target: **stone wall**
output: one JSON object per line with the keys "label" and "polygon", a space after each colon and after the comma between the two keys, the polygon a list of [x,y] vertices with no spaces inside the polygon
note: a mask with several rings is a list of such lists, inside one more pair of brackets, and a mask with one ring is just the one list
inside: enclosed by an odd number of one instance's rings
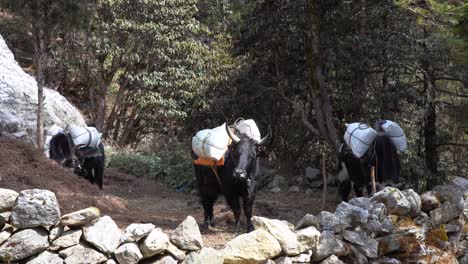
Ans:
{"label": "stone wall", "polygon": [[121,231],[110,216],[101,216],[99,209],[91,207],[66,215],[61,215],[55,194],[47,190],[25,190],[19,193],[0,188],[0,260],[5,263],[27,263],[31,264],[60,263],[74,264],[93,263],[152,263],[156,264],[183,263],[189,264],[196,263],[282,263],[380,263],[384,264],[403,263],[468,263],[468,245],[466,220],[468,216],[468,179],[456,178],[452,184],[439,186],[428,192],[419,195],[410,189],[402,191],[388,187],[369,198],[355,198],[347,202],[341,202],[334,213],[324,211],[317,215],[306,215],[295,226],[285,221],[260,217],[253,217],[255,231],[237,236],[220,250],[204,247],[202,236],[194,218],[189,216],[174,230],[168,234],[152,224],[132,224]]}

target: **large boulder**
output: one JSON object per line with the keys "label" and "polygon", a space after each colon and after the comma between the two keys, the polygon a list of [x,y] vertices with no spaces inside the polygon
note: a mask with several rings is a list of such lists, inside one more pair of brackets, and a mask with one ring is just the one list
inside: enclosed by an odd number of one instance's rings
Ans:
{"label": "large boulder", "polygon": [[353,225],[364,223],[366,223],[369,215],[368,210],[362,208],[351,204],[346,202],[341,202],[338,206],[335,211],[335,216],[342,220],[343,221],[348,224]]}
{"label": "large boulder", "polygon": [[63,263],[63,259],[59,257],[59,255],[48,251],[44,251],[36,257],[25,263],[28,264],[61,264]]}
{"label": "large boulder", "polygon": [[410,205],[410,215],[415,216],[419,214],[421,210],[421,199],[419,195],[412,189],[408,189],[401,192],[405,195],[406,199],[409,201]]}
{"label": "large boulder", "polygon": [[34,189],[30,190],[25,190],[20,192],[17,198],[10,217],[10,223],[14,226],[20,228],[28,228],[42,226],[51,226],[58,222],[60,218],[60,209],[55,194],[49,190]]}
{"label": "large boulder", "polygon": [[31,256],[48,248],[49,246],[48,237],[47,233],[44,229],[40,228],[34,229],[28,229],[22,230],[14,234],[8,239],[0,246],[0,259],[4,262],[8,263],[23,259]]}
{"label": "large boulder", "polygon": [[163,232],[160,228],[154,228],[150,233],[142,242],[140,246],[140,248],[142,253],[145,258],[151,257],[163,252],[169,247],[170,243],[168,235]]}
{"label": "large boulder", "polygon": [[63,215],[60,220],[60,224],[64,226],[83,226],[98,218],[101,214],[99,209],[95,207],[90,207],[85,209],[70,213],[70,214]]}
{"label": "large boulder", "polygon": [[142,238],[147,236],[155,227],[153,224],[149,223],[147,224],[131,224],[126,228],[124,233],[121,238],[121,243],[136,242],[140,240]]}
{"label": "large boulder", "polygon": [[346,229],[346,228],[350,227],[350,225],[338,217],[333,213],[326,211],[322,211],[317,215],[321,231],[326,230],[328,230],[336,232],[341,232],[341,231]]}
{"label": "large boulder", "polygon": [[448,222],[459,215],[459,213],[456,208],[449,203],[450,202],[444,202],[441,207],[438,208],[431,211],[430,214],[432,220],[435,225],[443,224]]}
{"label": "large boulder", "polygon": [[199,253],[195,252],[190,253],[187,257],[182,263],[183,264],[203,264],[207,263],[214,264],[223,264],[224,262],[224,256],[217,250],[210,248],[202,248]]}
{"label": "large boulder", "polygon": [[396,188],[391,187],[387,187],[382,190],[374,194],[374,195],[371,199],[372,202],[380,202],[386,205],[388,213],[393,214],[402,215],[406,214],[410,211],[411,207],[410,203],[402,192]]}
{"label": "large boulder", "polygon": [[305,252],[314,248],[318,245],[320,238],[321,234],[315,227],[311,226],[310,227],[302,229],[296,232],[297,242],[298,240],[299,246],[299,252]]}
{"label": "large boulder", "polygon": [[222,253],[225,257],[224,264],[248,264],[261,263],[278,256],[281,252],[281,246],[277,240],[269,233],[263,229],[259,229],[249,233],[240,235],[228,242],[226,246],[222,251]]}
{"label": "large boulder", "polygon": [[75,230],[70,230],[62,234],[62,235],[52,242],[52,246],[58,248],[67,248],[78,244],[80,240],[82,234],[82,230],[81,229],[77,229]]}
{"label": "large boulder", "polygon": [[273,219],[269,219],[267,218],[254,216],[252,219],[252,223],[256,229],[262,229],[268,232],[276,239],[277,239],[281,246],[283,252],[287,255],[296,255],[300,253],[299,243],[295,234],[284,221]]}
{"label": "large boulder", "polygon": [[0,188],[0,212],[11,211],[12,207],[13,208],[15,201],[19,194],[15,191],[8,189],[6,189]]}
{"label": "large boulder", "polygon": [[[37,82],[33,77],[25,73],[15,60],[13,55],[7,46],[1,35],[0,38],[0,135],[19,139],[33,143],[36,143],[36,116],[38,96]],[[72,105],[61,95],[57,92],[51,89],[45,88],[44,93],[45,98],[44,103],[44,128],[47,132],[54,125],[64,127],[68,124],[74,124],[80,126],[86,126],[85,121],[79,111]]]}
{"label": "large boulder", "polygon": [[191,216],[189,216],[176,228],[171,236],[170,241],[175,245],[182,249],[190,251],[201,249],[203,245],[202,237],[198,226],[195,219]]}
{"label": "large boulder", "polygon": [[320,261],[333,255],[340,256],[344,256],[350,253],[348,248],[344,242],[336,238],[335,237],[333,232],[329,231],[324,231],[321,235],[320,240],[317,246],[313,249],[313,253],[312,257],[313,261]]}
{"label": "large boulder", "polygon": [[84,239],[88,242],[93,245],[103,253],[111,253],[116,250],[120,243],[121,231],[113,220],[109,216],[105,216],[100,218],[92,224],[83,228],[83,233]]}
{"label": "large boulder", "polygon": [[60,257],[64,258],[66,264],[98,264],[106,262],[107,258],[101,253],[91,248],[86,245],[79,244],[72,247],[66,249],[59,252]]}
{"label": "large boulder", "polygon": [[295,229],[297,230],[305,228],[312,226],[316,227],[318,229],[320,226],[319,222],[316,216],[315,216],[311,214],[307,214],[296,224]]}
{"label": "large boulder", "polygon": [[137,244],[135,243],[128,243],[121,245],[114,253],[114,254],[119,264],[137,264],[143,257],[143,256]]}

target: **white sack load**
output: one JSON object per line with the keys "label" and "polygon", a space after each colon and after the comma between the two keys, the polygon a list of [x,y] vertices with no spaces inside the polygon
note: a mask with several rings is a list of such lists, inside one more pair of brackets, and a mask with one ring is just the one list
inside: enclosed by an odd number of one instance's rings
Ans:
{"label": "white sack load", "polygon": [[365,155],[369,147],[374,141],[377,135],[377,132],[366,124],[360,123],[353,123],[351,124],[347,124],[347,129],[344,135],[344,141],[352,151],[355,156],[359,158]]}
{"label": "white sack load", "polygon": [[235,127],[239,133],[240,134],[244,134],[248,136],[250,138],[258,142],[262,141],[261,140],[261,135],[259,129],[257,125],[253,119],[248,119],[246,120],[240,119],[235,123]]}
{"label": "white sack load", "polygon": [[97,147],[100,143],[102,135],[102,133],[99,133],[96,128],[92,127],[82,127],[71,124],[67,125],[66,129],[70,135],[72,140],[73,140],[74,145],[83,145],[83,147]]}
{"label": "white sack load", "polygon": [[402,128],[396,123],[392,121],[388,120],[384,120],[379,123],[386,136],[389,137],[395,147],[400,151],[404,151],[407,147],[407,143],[405,134]]}
{"label": "white sack load", "polygon": [[199,131],[192,139],[192,148],[196,155],[200,157],[217,161],[221,159],[228,148],[229,142],[229,136],[226,131],[225,123],[220,126],[213,129],[207,129]]}
{"label": "white sack load", "polygon": [[44,145],[44,152],[47,157],[49,157],[50,142],[53,136],[58,135],[56,134],[62,133],[64,132],[63,128],[60,127],[56,125],[53,125],[47,132]]}

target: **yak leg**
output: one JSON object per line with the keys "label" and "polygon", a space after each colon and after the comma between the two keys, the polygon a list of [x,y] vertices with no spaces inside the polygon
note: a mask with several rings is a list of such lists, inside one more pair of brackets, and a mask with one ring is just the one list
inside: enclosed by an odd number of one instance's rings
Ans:
{"label": "yak leg", "polygon": [[352,189],[352,185],[350,180],[345,180],[339,183],[338,191],[340,196],[342,200],[343,201],[347,202]]}
{"label": "yak leg", "polygon": [[204,230],[208,230],[210,225],[214,227],[213,217],[214,219],[213,211],[214,203],[216,200],[217,196],[211,195],[209,195],[205,193],[201,193],[201,200],[204,210],[204,223],[200,227]]}
{"label": "yak leg", "polygon": [[243,203],[244,213],[246,218],[247,226],[247,232],[250,232],[254,230],[254,227],[252,223],[252,217],[253,209],[254,197],[250,197],[246,196],[244,197],[243,198]]}
{"label": "yak leg", "polygon": [[238,196],[230,194],[226,194],[226,199],[233,212],[235,219],[235,232],[238,233],[240,232],[240,220],[241,210],[239,198]]}
{"label": "yak leg", "polygon": [[98,165],[94,170],[94,177],[98,185],[100,190],[104,189],[103,188],[103,184],[104,170],[104,164],[98,164]]}

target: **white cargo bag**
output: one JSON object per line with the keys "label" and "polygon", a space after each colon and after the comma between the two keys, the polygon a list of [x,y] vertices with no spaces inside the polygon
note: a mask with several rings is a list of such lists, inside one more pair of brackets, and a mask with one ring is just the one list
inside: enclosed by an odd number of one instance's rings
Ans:
{"label": "white cargo bag", "polygon": [[82,145],[82,147],[97,147],[100,143],[102,135],[102,133],[99,133],[96,128],[92,127],[81,127],[72,124],[68,125],[67,125],[66,129],[70,135],[73,142],[75,146],[78,145]]}
{"label": "white cargo bag", "polygon": [[407,143],[405,134],[402,128],[396,123],[392,121],[388,120],[383,120],[380,124],[385,136],[389,137],[395,147],[400,151],[404,151],[407,147]]}
{"label": "white cargo bag", "polygon": [[344,135],[344,141],[352,151],[355,156],[359,158],[365,155],[370,146],[374,141],[377,135],[377,132],[366,124],[360,123],[353,123],[351,124],[347,124],[347,129]]}
{"label": "white cargo bag", "polygon": [[227,150],[229,143],[229,136],[226,131],[225,124],[220,126],[213,129],[207,129],[199,131],[192,139],[192,149],[197,156],[208,159],[219,161]]}
{"label": "white cargo bag", "polygon": [[257,125],[253,119],[248,119],[246,120],[240,119],[235,123],[235,127],[240,134],[244,134],[250,138],[256,141],[257,143],[261,141],[261,135]]}

